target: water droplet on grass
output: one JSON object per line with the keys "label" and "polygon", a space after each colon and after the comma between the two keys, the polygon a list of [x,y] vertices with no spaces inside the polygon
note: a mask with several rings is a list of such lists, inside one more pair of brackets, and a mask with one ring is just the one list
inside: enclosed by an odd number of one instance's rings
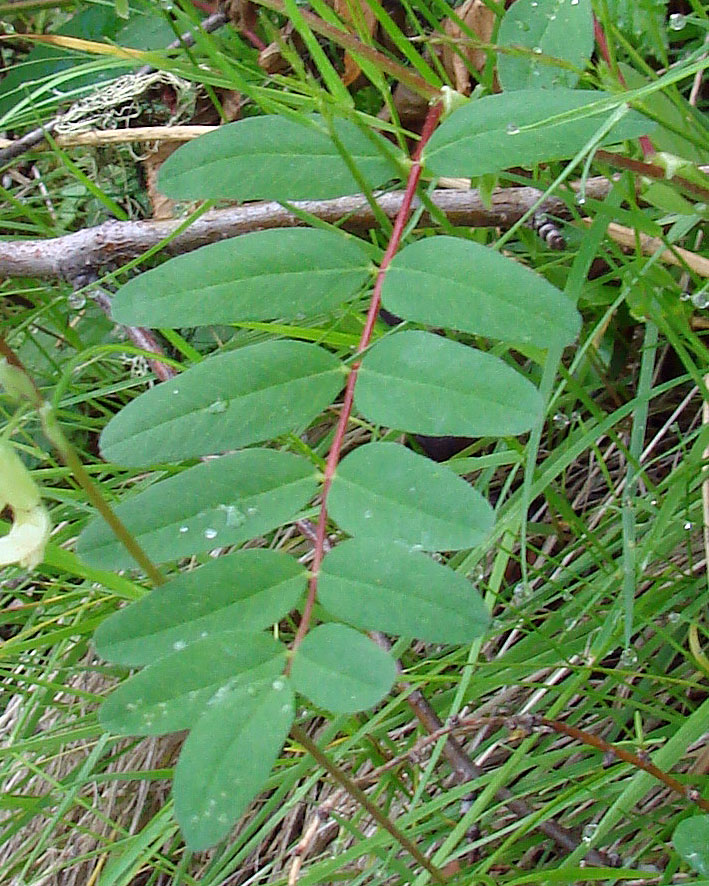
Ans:
{"label": "water droplet on grass", "polygon": [[176,640],[172,645],[173,650],[180,651],[186,648],[187,644],[184,640]]}
{"label": "water droplet on grass", "polygon": [[668,24],[670,29],[674,31],[680,31],[686,26],[687,22],[686,16],[680,13],[672,13],[669,17]]}
{"label": "water droplet on grass", "polygon": [[619,661],[619,666],[623,668],[631,668],[638,664],[638,656],[635,650],[627,646],[622,652]]}
{"label": "water droplet on grass", "polygon": [[215,539],[218,533],[216,529],[212,528],[208,528],[204,530],[204,537],[209,540]]}
{"label": "water droplet on grass", "polygon": [[587,843],[591,841],[595,835],[595,834],[599,825],[592,823],[585,825],[582,832],[582,840]]}
{"label": "water droplet on grass", "polygon": [[702,309],[709,307],[709,293],[706,291],[698,291],[692,295],[691,300],[695,308]]}
{"label": "water droplet on grass", "polygon": [[506,133],[509,135],[514,135],[519,134],[520,130],[518,126],[511,122],[506,125]]}

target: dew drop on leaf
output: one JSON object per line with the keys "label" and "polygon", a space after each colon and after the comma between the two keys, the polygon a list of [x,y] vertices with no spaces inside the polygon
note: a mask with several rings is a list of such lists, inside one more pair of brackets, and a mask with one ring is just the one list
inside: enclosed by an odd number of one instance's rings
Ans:
{"label": "dew drop on leaf", "polygon": [[236,506],[232,505],[220,504],[218,508],[225,513],[226,525],[228,527],[233,527],[238,526],[245,521],[244,515]]}
{"label": "dew drop on leaf", "polygon": [[514,135],[519,134],[520,130],[518,126],[511,122],[506,125],[506,133],[509,135]]}
{"label": "dew drop on leaf", "polygon": [[204,537],[209,540],[215,539],[218,533],[216,529],[212,528],[208,528],[204,530]]}
{"label": "dew drop on leaf", "polygon": [[680,31],[685,27],[686,23],[686,16],[681,13],[672,13],[669,17],[669,28],[674,31]]}
{"label": "dew drop on leaf", "polygon": [[186,641],[180,640],[176,640],[172,645],[173,650],[178,651],[185,649],[187,645]]}
{"label": "dew drop on leaf", "polygon": [[540,54],[542,53],[542,49],[540,46],[537,46],[533,47],[533,52],[536,54]]}
{"label": "dew drop on leaf", "polygon": [[281,679],[275,679],[272,683],[272,687],[274,691],[279,691],[283,690],[285,686],[285,682]]}
{"label": "dew drop on leaf", "polygon": [[692,303],[696,308],[700,309],[704,309],[709,307],[709,293],[705,291],[698,291],[692,295],[691,299]]}
{"label": "dew drop on leaf", "polygon": [[179,532],[180,534],[184,534],[188,532],[189,531],[189,527],[187,526],[180,526],[179,528]]}
{"label": "dew drop on leaf", "polygon": [[80,310],[86,305],[86,298],[84,294],[80,292],[72,292],[67,298],[68,307],[73,310]]}
{"label": "dew drop on leaf", "polygon": [[217,414],[222,413],[226,411],[228,407],[228,401],[222,398],[219,398],[210,404],[207,408],[207,412],[211,414]]}

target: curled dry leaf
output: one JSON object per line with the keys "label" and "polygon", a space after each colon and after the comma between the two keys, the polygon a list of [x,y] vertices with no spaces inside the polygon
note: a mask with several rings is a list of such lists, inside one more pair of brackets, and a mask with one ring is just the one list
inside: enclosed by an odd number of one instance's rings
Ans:
{"label": "curled dry leaf", "polygon": [[[496,18],[495,13],[481,0],[467,0],[464,4],[457,9],[457,17],[466,25],[465,29],[456,21],[450,18],[444,23],[444,32],[447,38],[442,53],[442,62],[457,91],[466,95],[470,94],[472,85],[470,70],[482,71],[487,61],[487,51],[478,44],[489,44],[491,40]],[[475,41],[470,37],[471,33],[478,37]]]}
{"label": "curled dry leaf", "polygon": [[[367,0],[334,0],[334,10],[342,20],[350,25],[350,30],[357,35],[365,32],[373,36],[377,27],[377,21],[376,16]],[[344,57],[344,71],[342,79],[344,85],[349,86],[358,78],[361,72],[360,66],[347,51]]]}

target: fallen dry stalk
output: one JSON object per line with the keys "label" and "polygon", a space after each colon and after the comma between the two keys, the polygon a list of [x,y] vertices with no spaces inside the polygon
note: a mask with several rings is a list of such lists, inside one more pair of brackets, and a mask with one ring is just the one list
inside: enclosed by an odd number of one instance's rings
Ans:
{"label": "fallen dry stalk", "polygon": [[[689,250],[676,246],[668,249],[660,238],[641,233],[633,229],[611,222],[607,228],[607,235],[622,247],[629,249],[635,249],[638,245],[644,255],[654,255],[658,250],[662,250],[659,256],[660,261],[680,267],[688,267],[700,276],[709,277],[709,259]],[[584,223],[590,226],[592,219],[583,219]]]}
{"label": "fallen dry stalk", "polygon": [[[143,141],[178,142],[189,141],[217,128],[217,126],[197,125],[177,125],[173,126],[156,126],[130,127],[114,130],[92,130],[64,135],[56,136],[54,140],[58,146],[62,148],[80,146],[100,147],[111,144],[124,144]],[[5,139],[0,139],[0,150],[14,144],[13,140]]]}

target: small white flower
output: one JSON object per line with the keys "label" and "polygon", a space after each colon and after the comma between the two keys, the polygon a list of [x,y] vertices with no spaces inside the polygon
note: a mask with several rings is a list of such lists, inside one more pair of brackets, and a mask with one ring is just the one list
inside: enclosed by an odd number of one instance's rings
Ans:
{"label": "small white flower", "polygon": [[20,510],[14,511],[14,519],[11,530],[8,534],[0,539],[0,566],[16,563],[27,569],[34,569],[43,559],[46,545],[50,535],[51,525],[49,515],[45,507],[40,503],[35,507],[29,510]]}
{"label": "small white flower", "polygon": [[33,569],[42,561],[51,530],[50,515],[42,503],[39,490],[30,473],[13,449],[6,441],[0,440],[0,509],[9,506],[13,514],[13,522],[10,532],[0,539],[0,566],[16,563],[28,569]]}

